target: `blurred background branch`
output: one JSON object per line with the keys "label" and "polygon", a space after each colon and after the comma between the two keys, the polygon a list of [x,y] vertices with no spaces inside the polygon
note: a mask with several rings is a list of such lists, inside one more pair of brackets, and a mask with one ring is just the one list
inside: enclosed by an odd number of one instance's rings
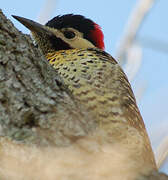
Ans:
{"label": "blurred background branch", "polygon": [[119,42],[117,53],[117,58],[120,64],[123,65],[127,59],[127,54],[132,45],[133,43],[134,45],[135,38],[139,30],[141,25],[142,25],[143,21],[146,16],[150,11],[149,11],[156,0],[138,0],[137,3],[130,16],[128,19],[128,22],[125,28],[125,31],[123,36]]}
{"label": "blurred background branch", "polygon": [[155,155],[158,169],[159,168],[160,168],[166,160],[166,159],[168,156],[168,136],[166,136],[162,141],[159,146],[158,145]]}
{"label": "blurred background branch", "polygon": [[[142,61],[142,53],[143,55],[142,49],[143,47],[147,47],[152,49],[156,51],[160,51],[166,53],[168,52],[168,43],[152,38],[138,38],[136,37],[144,21],[146,16],[150,13],[151,7],[158,1],[154,0],[138,0],[135,7],[132,12],[129,18],[128,19],[124,34],[123,35],[119,42],[117,51],[116,55],[117,59],[119,62],[124,68],[125,72],[127,75],[130,81],[134,80],[138,71],[140,70]],[[162,165],[165,161],[168,155],[168,136],[166,136],[162,141],[156,150],[155,154],[158,167],[161,167]],[[144,92],[146,86],[142,87],[136,91],[136,96],[139,102]],[[139,44],[136,42],[140,42]]]}
{"label": "blurred background branch", "polygon": [[53,13],[54,13],[56,9],[56,5],[58,0],[46,0],[38,16],[37,17],[38,22],[42,24],[45,24],[51,17]]}

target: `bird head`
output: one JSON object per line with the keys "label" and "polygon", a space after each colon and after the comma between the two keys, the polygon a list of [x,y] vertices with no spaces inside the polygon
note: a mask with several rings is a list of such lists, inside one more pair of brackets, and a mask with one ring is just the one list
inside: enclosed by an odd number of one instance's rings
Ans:
{"label": "bird head", "polygon": [[95,23],[91,20],[86,18],[85,17],[80,15],[67,14],[62,16],[57,16],[52,19],[49,21],[44,25],[42,25],[38,23],[28,19],[22,17],[16,16],[12,16],[16,19],[29,29],[31,31],[34,38],[36,42],[42,50],[45,55],[46,53],[61,50],[65,50],[77,48],[77,49],[82,48],[93,48],[95,47],[104,50],[104,38],[103,34],[99,25]]}

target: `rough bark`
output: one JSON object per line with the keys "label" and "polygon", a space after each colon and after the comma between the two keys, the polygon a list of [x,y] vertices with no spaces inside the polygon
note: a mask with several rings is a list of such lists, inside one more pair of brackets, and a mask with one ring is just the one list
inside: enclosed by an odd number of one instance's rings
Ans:
{"label": "rough bark", "polygon": [[35,47],[32,40],[29,35],[24,35],[16,29],[10,21],[9,22],[3,14],[0,10],[0,128],[0,135],[9,137],[15,140],[27,143],[37,143],[43,145],[68,145],[73,140],[82,136],[86,135],[90,128],[94,128],[94,123],[90,124],[93,121],[89,121],[90,117],[86,111],[78,104],[64,85],[60,78],[56,73],[54,69],[50,66],[37,47]]}

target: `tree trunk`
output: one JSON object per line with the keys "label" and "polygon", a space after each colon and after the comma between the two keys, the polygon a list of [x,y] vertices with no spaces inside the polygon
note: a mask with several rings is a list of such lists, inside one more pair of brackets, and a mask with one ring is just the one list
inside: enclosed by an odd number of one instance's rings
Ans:
{"label": "tree trunk", "polygon": [[9,137],[15,140],[27,143],[32,143],[44,145],[56,145],[63,146],[67,145],[78,138],[86,135],[89,130],[95,126],[89,119],[91,118],[88,114],[72,96],[70,92],[66,88],[58,75],[52,67],[50,66],[37,47],[35,47],[29,35],[24,35],[16,29],[10,21],[9,22],[3,14],[0,10],[0,135]]}

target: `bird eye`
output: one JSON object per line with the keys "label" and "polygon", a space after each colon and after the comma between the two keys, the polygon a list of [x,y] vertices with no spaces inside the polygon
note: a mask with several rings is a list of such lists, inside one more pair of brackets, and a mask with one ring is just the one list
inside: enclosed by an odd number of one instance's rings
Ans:
{"label": "bird eye", "polygon": [[72,31],[64,31],[64,36],[69,39],[71,39],[75,37],[75,33]]}

